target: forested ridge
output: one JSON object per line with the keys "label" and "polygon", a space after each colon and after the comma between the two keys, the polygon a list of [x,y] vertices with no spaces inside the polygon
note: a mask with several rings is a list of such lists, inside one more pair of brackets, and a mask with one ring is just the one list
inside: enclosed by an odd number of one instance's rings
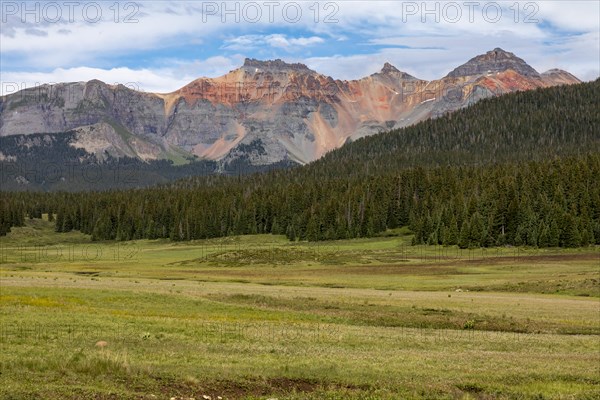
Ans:
{"label": "forested ridge", "polygon": [[132,157],[114,157],[107,154],[92,154],[83,149],[72,145],[76,135],[74,131],[55,133],[44,133],[25,135],[15,135],[0,137],[0,188],[5,191],[80,191],[122,189],[146,187],[164,184],[189,176],[201,176],[217,174],[230,175],[249,174],[278,168],[283,169],[297,165],[292,162],[281,162],[266,166],[251,165],[247,158],[241,157],[231,162],[218,162],[210,160],[202,160],[190,157],[183,164],[177,165],[171,160],[164,159],[143,161]]}
{"label": "forested ridge", "polygon": [[600,81],[590,83],[524,92],[482,101],[464,110],[407,128],[359,140],[330,153],[320,160],[305,167],[237,177],[214,176],[189,178],[154,188],[120,191],[42,194],[38,193],[3,193],[0,220],[0,233],[6,233],[10,226],[22,226],[26,217],[37,217],[49,211],[55,219],[57,232],[80,230],[97,240],[112,239],[169,238],[173,240],[190,240],[230,235],[264,233],[285,234],[292,240],[323,240],[372,236],[388,229],[409,226],[414,233],[414,243],[457,245],[464,247],[503,245],[557,246],[574,247],[600,243]]}
{"label": "forested ridge", "polygon": [[545,160],[549,157],[584,154],[591,151],[600,151],[600,79],[594,82],[522,92],[482,100],[470,107],[448,114],[441,118],[427,120],[410,127],[360,139],[328,154],[308,167],[324,176],[334,173],[342,175],[385,173],[407,167],[422,166],[475,165],[516,161],[528,161]]}

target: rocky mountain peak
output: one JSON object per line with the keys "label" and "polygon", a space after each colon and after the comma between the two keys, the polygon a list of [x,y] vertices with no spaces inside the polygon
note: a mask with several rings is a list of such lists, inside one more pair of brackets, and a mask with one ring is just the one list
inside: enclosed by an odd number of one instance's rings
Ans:
{"label": "rocky mountain peak", "polygon": [[486,53],[475,57],[466,63],[458,67],[448,74],[447,77],[459,77],[479,75],[490,73],[502,72],[510,69],[515,71],[521,75],[529,77],[539,77],[540,75],[535,69],[530,66],[522,59],[511,53],[500,48],[496,48]]}
{"label": "rocky mountain peak", "polygon": [[399,70],[394,66],[388,62],[386,62],[380,72],[373,75],[385,76],[398,77],[402,79],[416,79],[416,78],[405,72]]}
{"label": "rocky mountain peak", "polygon": [[573,75],[566,71],[561,69],[555,68],[543,72],[541,75],[543,76],[552,75],[570,75],[574,77]]}
{"label": "rocky mountain peak", "polygon": [[292,71],[299,72],[313,72],[305,64],[299,63],[288,63],[280,59],[263,61],[255,59],[246,58],[243,65],[243,68],[252,69],[252,68],[257,69],[261,71],[278,72],[288,72]]}
{"label": "rocky mountain peak", "polygon": [[391,64],[387,62],[386,62],[380,72],[383,74],[387,74],[395,72],[400,72],[396,67]]}

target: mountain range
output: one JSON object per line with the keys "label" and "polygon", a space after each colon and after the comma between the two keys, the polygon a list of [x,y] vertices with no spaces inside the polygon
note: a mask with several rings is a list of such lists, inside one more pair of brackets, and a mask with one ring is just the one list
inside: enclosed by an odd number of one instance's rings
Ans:
{"label": "mountain range", "polygon": [[[108,157],[130,157],[146,161],[165,159],[180,163],[201,159],[230,163],[243,160],[252,165],[269,165],[283,162],[307,164],[350,141],[384,131],[404,127],[466,107],[481,99],[513,92],[580,82],[576,77],[565,71],[554,69],[540,73],[512,53],[497,48],[464,63],[439,80],[428,81],[412,76],[388,63],[378,72],[358,80],[338,80],[314,71],[300,63],[287,63],[281,60],[263,61],[247,58],[242,66],[218,78],[200,78],[172,93],[150,93],[133,90],[122,85],[110,85],[97,80],[40,86],[0,97],[0,137],[46,133],[51,140],[52,136],[70,132],[69,145],[94,155],[101,160]],[[23,146],[36,145],[24,139]],[[0,152],[0,161],[9,157]]]}

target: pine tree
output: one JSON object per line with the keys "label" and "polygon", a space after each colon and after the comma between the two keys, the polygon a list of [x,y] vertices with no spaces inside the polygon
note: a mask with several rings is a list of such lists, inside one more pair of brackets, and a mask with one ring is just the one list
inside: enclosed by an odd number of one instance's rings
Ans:
{"label": "pine tree", "polygon": [[554,220],[553,219],[550,225],[548,239],[548,246],[551,247],[558,247],[560,244],[560,230],[558,227],[558,223]]}
{"label": "pine tree", "polygon": [[456,218],[453,214],[452,216],[449,225],[446,231],[446,234],[444,238],[444,245],[450,246],[458,244],[459,236],[458,226]]}
{"label": "pine tree", "polygon": [[296,233],[294,228],[292,224],[289,224],[286,231],[286,236],[291,242],[296,241]]}
{"label": "pine tree", "polygon": [[566,247],[576,247],[580,246],[581,242],[581,236],[578,228],[578,224],[575,218],[571,214],[567,214],[564,220],[564,224],[561,237],[561,246]]}
{"label": "pine tree", "polygon": [[55,232],[63,232],[64,220],[64,214],[62,210],[59,210],[57,213],[55,224]]}
{"label": "pine tree", "polygon": [[469,246],[473,246],[480,247],[485,240],[486,234],[485,228],[482,217],[477,210],[472,216],[470,222],[468,237]]}
{"label": "pine tree", "polygon": [[464,249],[469,248],[471,247],[470,238],[470,234],[471,230],[470,227],[469,222],[465,221],[462,225],[461,227],[458,245],[459,245],[460,248]]}
{"label": "pine tree", "polygon": [[540,232],[537,245],[541,248],[549,247],[550,243],[550,230],[547,226],[543,220],[540,223],[539,232]]}

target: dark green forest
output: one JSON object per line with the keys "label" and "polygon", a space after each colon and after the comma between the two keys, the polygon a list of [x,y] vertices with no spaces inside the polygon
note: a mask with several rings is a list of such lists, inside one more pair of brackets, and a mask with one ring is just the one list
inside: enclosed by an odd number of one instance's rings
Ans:
{"label": "dark green forest", "polygon": [[262,233],[285,234],[291,240],[326,240],[372,236],[390,229],[407,226],[414,232],[414,243],[457,245],[467,247],[510,245],[577,247],[600,243],[600,81],[589,83],[522,92],[482,101],[466,109],[410,127],[351,142],[308,166],[240,176],[207,176],[186,178],[172,183],[151,188],[70,193],[3,192],[0,211],[0,234],[24,223],[25,218],[37,218],[48,212],[56,222],[56,232],[79,230],[97,240],[113,239],[120,240],[168,238],[174,240],[189,240],[233,235]]}
{"label": "dark green forest", "polygon": [[228,163],[188,158],[190,162],[176,166],[172,161],[164,159],[145,161],[135,158],[126,157],[116,158],[104,153],[103,159],[80,148],[73,147],[71,143],[75,138],[75,132],[67,132],[24,135],[13,135],[0,138],[0,148],[3,156],[0,160],[0,186],[3,191],[82,191],[138,188],[164,184],[189,176],[201,176],[218,174],[227,175],[248,174],[276,169],[289,168],[297,164],[287,161],[267,166],[252,166],[247,158],[240,158]]}

